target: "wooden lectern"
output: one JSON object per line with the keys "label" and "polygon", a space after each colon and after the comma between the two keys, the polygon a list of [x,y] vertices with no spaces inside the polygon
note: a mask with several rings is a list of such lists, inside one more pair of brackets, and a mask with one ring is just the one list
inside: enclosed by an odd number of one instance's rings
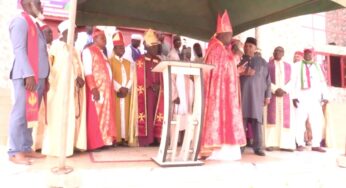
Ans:
{"label": "wooden lectern", "polygon": [[[162,61],[161,63],[154,67],[153,72],[163,72],[164,88],[164,119],[162,127],[161,141],[158,153],[156,157],[152,158],[157,164],[164,167],[171,166],[191,166],[200,165],[205,164],[197,159],[200,145],[204,108],[203,85],[203,72],[209,71],[215,67],[212,65],[197,63],[174,61]],[[172,111],[172,81],[171,79],[174,74],[192,75],[194,79],[194,95],[193,112],[190,114],[185,126],[185,134],[182,146],[180,149],[180,153],[177,157],[178,148],[179,124],[179,118],[173,120]]]}

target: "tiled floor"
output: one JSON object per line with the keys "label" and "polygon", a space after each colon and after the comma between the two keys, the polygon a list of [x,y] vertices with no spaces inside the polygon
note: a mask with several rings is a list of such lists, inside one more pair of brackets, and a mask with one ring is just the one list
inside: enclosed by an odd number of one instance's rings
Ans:
{"label": "tiled floor", "polygon": [[[243,157],[240,161],[206,161],[205,165],[196,167],[180,167],[162,168],[158,166],[148,158],[148,161],[130,162],[93,162],[90,157],[90,153],[81,153],[67,159],[67,165],[73,166],[74,171],[67,175],[55,175],[49,170],[58,164],[58,159],[50,157],[43,159],[36,160],[33,165],[29,166],[14,165],[7,161],[6,151],[4,147],[1,148],[0,169],[0,187],[8,188],[17,187],[31,187],[35,188],[46,187],[56,187],[115,188],[122,187],[129,188],[136,187],[140,188],[151,187],[149,188],[162,187],[174,188],[181,187],[223,187],[227,188],[232,187],[273,187],[277,188],[284,187],[321,187],[342,188],[346,187],[346,169],[338,167],[335,159],[341,155],[331,149],[326,153],[318,153],[309,151],[301,152],[267,152],[267,157],[260,157],[253,155],[251,151],[246,151]],[[133,157],[138,154],[138,148],[121,149],[122,155],[127,154]],[[143,152],[149,155],[156,156],[156,151],[152,148],[140,148]],[[119,152],[117,148],[113,148],[106,151],[109,155]]]}

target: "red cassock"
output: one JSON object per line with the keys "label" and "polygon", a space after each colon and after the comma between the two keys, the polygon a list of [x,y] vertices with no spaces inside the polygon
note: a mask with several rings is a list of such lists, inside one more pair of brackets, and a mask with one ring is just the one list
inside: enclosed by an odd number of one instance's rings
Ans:
{"label": "red cassock", "polygon": [[210,40],[206,54],[205,63],[213,65],[216,67],[209,73],[205,74],[204,81],[205,108],[201,146],[201,155],[209,156],[214,148],[219,148],[223,145],[237,145],[242,146],[246,144],[246,140],[244,130],[242,119],[242,114],[240,102],[240,91],[238,74],[236,64],[234,60],[233,55],[230,49],[225,47],[219,40],[214,37]]}
{"label": "red cassock", "polygon": [[[114,92],[113,88],[112,79],[109,74],[109,70],[107,67],[108,62],[103,55],[101,51],[96,45],[93,45],[88,48],[90,51],[92,59],[92,75],[87,75],[86,78],[87,118],[87,149],[90,150],[99,148],[105,145],[111,145],[113,140],[115,136],[115,123],[114,119],[115,109]],[[93,88],[97,88],[100,94],[100,103],[92,100],[93,96],[91,91]]]}

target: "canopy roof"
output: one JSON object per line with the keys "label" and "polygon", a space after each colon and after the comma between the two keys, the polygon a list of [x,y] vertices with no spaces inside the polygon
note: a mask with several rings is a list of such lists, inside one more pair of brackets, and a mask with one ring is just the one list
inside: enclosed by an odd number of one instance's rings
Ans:
{"label": "canopy roof", "polygon": [[151,28],[162,31],[174,33],[202,40],[207,40],[215,33],[217,13],[222,13],[225,9],[228,10],[233,27],[234,34],[240,33],[248,29],[268,23],[296,16],[307,14],[327,11],[342,8],[344,7],[340,4],[346,5],[345,0],[251,0],[78,0],[77,15],[77,25],[106,25],[132,27]]}

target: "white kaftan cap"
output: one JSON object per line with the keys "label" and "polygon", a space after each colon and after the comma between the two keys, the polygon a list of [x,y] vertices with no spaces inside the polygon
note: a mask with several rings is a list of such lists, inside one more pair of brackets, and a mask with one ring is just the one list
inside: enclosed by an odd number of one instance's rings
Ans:
{"label": "white kaftan cap", "polygon": [[140,40],[142,40],[142,36],[139,34],[132,34],[131,37],[131,39]]}
{"label": "white kaftan cap", "polygon": [[60,33],[63,33],[64,31],[68,30],[68,29],[70,25],[70,21],[68,20],[66,20],[62,22],[58,25],[58,29]]}

